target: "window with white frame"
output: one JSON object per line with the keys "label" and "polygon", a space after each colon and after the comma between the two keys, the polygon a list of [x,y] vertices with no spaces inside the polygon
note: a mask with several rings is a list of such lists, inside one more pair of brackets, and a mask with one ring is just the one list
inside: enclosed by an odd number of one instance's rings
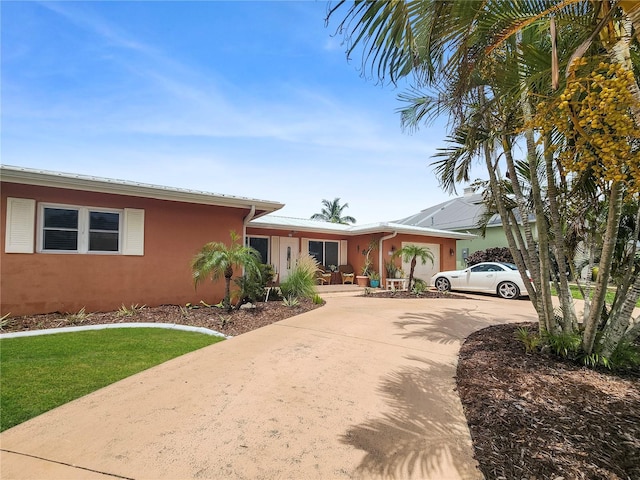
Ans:
{"label": "window with white frame", "polygon": [[269,263],[269,237],[249,236],[246,241],[248,246],[252,247],[260,253],[261,263],[265,264]]}
{"label": "window with white frame", "polygon": [[327,241],[309,240],[309,255],[315,258],[320,265],[327,267],[331,265],[339,266],[339,242],[335,241]]}
{"label": "window with white frame", "polygon": [[40,234],[39,243],[41,252],[105,253],[121,253],[122,211],[118,210],[60,205],[40,204]]}

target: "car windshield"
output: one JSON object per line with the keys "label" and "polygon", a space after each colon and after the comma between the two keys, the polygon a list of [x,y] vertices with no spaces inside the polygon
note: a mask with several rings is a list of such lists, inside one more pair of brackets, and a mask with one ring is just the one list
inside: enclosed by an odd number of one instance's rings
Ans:
{"label": "car windshield", "polygon": [[505,263],[501,262],[500,264],[512,270],[518,271],[517,266],[511,263]]}

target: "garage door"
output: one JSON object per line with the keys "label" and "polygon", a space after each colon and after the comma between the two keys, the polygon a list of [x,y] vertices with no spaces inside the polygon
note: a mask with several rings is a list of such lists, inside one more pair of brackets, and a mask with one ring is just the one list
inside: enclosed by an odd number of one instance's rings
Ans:
{"label": "garage door", "polygon": [[[421,243],[413,242],[402,242],[402,248],[406,245],[414,245],[429,249],[433,255],[434,259],[433,265],[428,259],[424,266],[418,257],[414,273],[414,277],[419,278],[430,284],[430,278],[440,270],[440,245],[438,244]],[[405,273],[405,276],[408,278],[410,270],[410,262],[406,263],[403,260],[402,268]]]}

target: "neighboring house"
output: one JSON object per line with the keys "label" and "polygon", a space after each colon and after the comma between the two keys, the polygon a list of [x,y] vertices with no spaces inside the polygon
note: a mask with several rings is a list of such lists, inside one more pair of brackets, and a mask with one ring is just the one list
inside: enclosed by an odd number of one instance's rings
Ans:
{"label": "neighboring house", "polygon": [[241,234],[247,243],[257,248],[265,262],[273,264],[283,281],[299,254],[310,253],[325,266],[351,264],[358,274],[365,261],[362,251],[374,240],[378,248],[372,253],[373,267],[385,279],[384,262],[407,242],[428,245],[435,257],[435,265],[419,266],[418,277],[428,280],[434,272],[455,267],[455,240],[472,238],[468,234],[390,223],[353,226],[267,215],[284,206],[277,202],[150,185],[125,181],[6,166],[0,168],[0,224],[6,229],[1,238],[0,314],[17,315],[54,312],[76,312],[85,307],[87,311],[110,311],[122,306],[197,303],[201,300],[217,303],[224,294],[223,282],[201,284],[195,291],[189,262],[205,243],[215,241],[229,243],[231,229]]}
{"label": "neighboring house", "polygon": [[[414,215],[395,221],[399,224],[474,234],[474,237],[457,240],[456,251],[456,264],[458,269],[464,268],[466,264],[466,257],[477,251],[497,247],[509,247],[506,238],[499,215],[494,215],[488,222],[484,237],[478,225],[479,221],[486,211],[481,194],[474,194],[472,188],[467,188],[463,197],[455,198],[426,209]],[[533,235],[537,240],[537,230],[535,226],[535,219],[531,216],[530,221],[532,225]]]}

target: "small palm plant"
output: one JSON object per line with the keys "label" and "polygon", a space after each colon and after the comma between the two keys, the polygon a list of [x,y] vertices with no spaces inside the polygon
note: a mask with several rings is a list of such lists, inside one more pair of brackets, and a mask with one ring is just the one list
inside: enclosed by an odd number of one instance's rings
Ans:
{"label": "small palm plant", "polygon": [[407,244],[395,253],[402,257],[403,262],[408,263],[410,262],[410,270],[408,282],[408,287],[411,292],[415,267],[417,263],[417,259],[420,258],[422,265],[426,264],[427,260],[431,261],[432,265],[434,264],[434,258],[432,252],[427,248],[411,244]]}
{"label": "small palm plant", "polygon": [[224,308],[229,312],[232,308],[230,299],[231,280],[235,270],[244,269],[259,278],[261,274],[259,266],[261,260],[259,252],[251,247],[243,246],[239,241],[239,236],[231,230],[231,246],[221,242],[211,242],[204,245],[200,251],[194,257],[191,264],[195,286],[208,277],[215,281],[224,276],[225,282],[225,296],[222,303]]}

